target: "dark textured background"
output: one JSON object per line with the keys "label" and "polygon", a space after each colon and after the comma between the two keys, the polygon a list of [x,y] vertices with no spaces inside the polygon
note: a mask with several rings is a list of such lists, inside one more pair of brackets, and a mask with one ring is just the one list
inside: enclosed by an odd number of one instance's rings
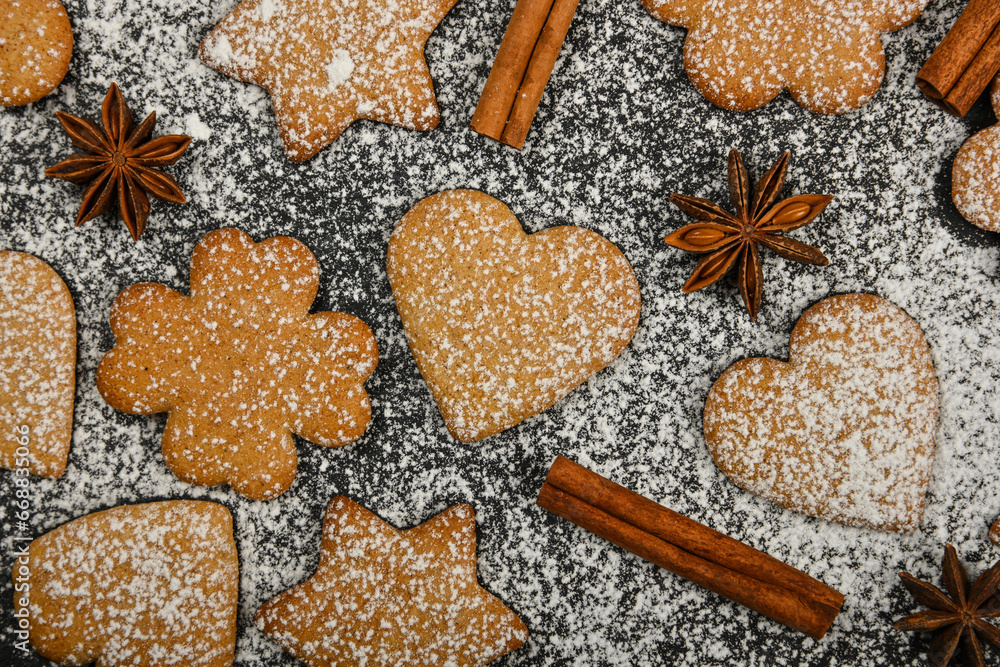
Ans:
{"label": "dark textured background", "polygon": [[[928,637],[895,633],[890,623],[917,608],[896,582],[898,569],[936,578],[944,541],[954,542],[974,573],[1000,555],[986,540],[986,527],[1000,511],[997,328],[997,237],[966,224],[950,202],[950,163],[964,139],[995,121],[984,99],[963,121],[948,117],[919,97],[912,77],[957,16],[958,0],[933,0],[917,23],[885,38],[888,70],[882,90],[862,111],[838,117],[813,116],[783,95],[760,111],[737,115],[713,107],[694,91],[682,69],[683,32],[652,19],[637,1],[584,0],[522,153],[474,134],[467,126],[514,3],[460,0],[429,41],[426,51],[443,116],[438,130],[422,134],[362,120],[312,161],[292,165],[281,152],[267,94],[205,68],[195,58],[197,43],[235,3],[167,0],[160,2],[67,2],[77,41],[69,76],[55,93],[33,106],[0,111],[0,247],[30,252],[48,261],[64,277],[77,303],[80,344],[75,434],[68,472],[60,481],[33,480],[35,537],[76,516],[124,503],[179,497],[216,499],[234,511],[242,570],[237,665],[294,663],[248,623],[262,601],[309,576],[317,563],[321,515],[332,495],[347,494],[398,527],[410,528],[457,501],[472,503],[479,518],[479,580],[522,616],[532,634],[528,644],[498,665],[920,664]],[[347,311],[369,322],[380,345],[380,365],[367,385],[375,414],[364,438],[330,451],[299,441],[300,473],[291,491],[268,503],[248,502],[225,487],[202,489],[183,484],[167,472],[158,449],[164,418],[123,416],[104,404],[93,383],[96,364],[113,343],[106,316],[119,289],[151,279],[187,293],[189,253],[203,234],[228,224],[256,237],[289,234],[309,244],[320,262],[323,282],[314,309]],[[588,226],[616,243],[632,261],[644,296],[641,330],[620,359],[546,413],[482,443],[465,446],[450,439],[405,344],[384,271],[385,249],[394,224],[419,199],[453,186],[478,188],[506,202],[530,231],[565,223]],[[877,293],[899,304],[925,328],[941,383],[942,411],[935,468],[922,530],[903,536],[838,526],[787,512],[737,489],[711,463],[701,433],[701,409],[711,383],[732,361],[755,354],[787,358],[788,334],[804,308],[827,295],[858,290]],[[844,610],[827,639],[816,643],[662,571],[533,506],[550,461],[561,452],[617,481],[803,569],[849,595]],[[819,221],[793,235],[831,256],[830,268],[794,266],[766,252],[764,302],[758,322],[749,323],[734,287],[723,284],[691,296],[679,293],[695,259],[662,244],[661,237],[686,221],[667,198],[677,191],[726,203],[725,157],[735,145],[758,176],[785,148],[794,151],[786,192],[830,192],[838,197]],[[154,202],[148,230],[138,245],[110,215],[74,229],[79,187],[42,178],[43,169],[73,151],[52,115],[58,109],[96,118],[109,81],[118,81],[138,118],[156,109],[159,134],[183,132],[197,137],[189,153],[171,170],[189,197],[184,207]],[[0,576],[0,665],[43,664],[12,649],[11,586]],[[3,537],[13,531],[10,502],[0,501]],[[2,474],[0,499],[12,497],[12,474]],[[0,572],[9,572],[12,558],[3,554]]]}

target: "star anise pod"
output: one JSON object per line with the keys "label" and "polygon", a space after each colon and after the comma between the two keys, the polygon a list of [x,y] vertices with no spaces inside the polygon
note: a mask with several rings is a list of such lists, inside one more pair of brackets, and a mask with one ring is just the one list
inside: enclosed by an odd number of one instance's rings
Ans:
{"label": "star anise pod", "polygon": [[920,580],[905,572],[899,573],[904,585],[916,600],[930,609],[909,616],[897,622],[894,627],[899,630],[933,632],[928,664],[942,666],[948,664],[961,642],[967,659],[973,667],[985,667],[983,641],[1000,650],[1000,629],[985,619],[1000,618],[1000,597],[997,593],[1000,582],[1000,562],[983,572],[970,587],[966,573],[953,546],[949,544],[945,548],[942,569],[947,594],[932,584]]}
{"label": "star anise pod", "polygon": [[751,196],[749,178],[738,149],[730,151],[728,165],[730,191],[734,214],[727,212],[709,200],[677,194],[671,195],[671,202],[700,221],[683,227],[664,238],[666,243],[689,252],[705,254],[681,290],[685,293],[696,291],[715,283],[737,266],[737,284],[751,318],[755,320],[760,306],[763,277],[758,245],[767,247],[789,260],[824,266],[830,262],[817,248],[780,235],[811,223],[833,198],[829,195],[798,195],[775,203],[781,193],[791,153],[785,152],[757,184]]}
{"label": "star anise pod", "polygon": [[105,212],[116,202],[119,215],[136,241],[145,229],[150,209],[149,194],[165,202],[184,203],[185,198],[177,182],[169,175],[155,168],[174,164],[189,147],[192,138],[185,135],[169,135],[151,139],[156,120],[155,110],[141,124],[133,128],[133,117],[117,85],[112,83],[102,105],[102,127],[95,122],[60,111],[55,113],[74,145],[87,153],[74,155],[45,170],[45,175],[86,186],[76,221],[77,227]]}

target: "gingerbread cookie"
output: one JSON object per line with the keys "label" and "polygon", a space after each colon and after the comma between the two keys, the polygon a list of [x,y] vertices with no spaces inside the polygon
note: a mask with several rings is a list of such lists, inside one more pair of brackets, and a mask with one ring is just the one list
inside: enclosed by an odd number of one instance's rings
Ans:
{"label": "gingerbread cookie", "polygon": [[72,438],[76,355],[76,320],[73,300],[64,282],[47,263],[30,255],[12,251],[0,251],[0,466],[13,470],[22,469],[43,477],[60,477],[65,472]]}
{"label": "gingerbread cookie", "polygon": [[[952,199],[962,216],[975,225],[992,232],[1000,232],[1000,123],[978,133],[964,143],[954,161],[952,176]],[[1000,77],[992,82],[990,97],[995,114],[1000,118]]]}
{"label": "gingerbread cookie", "polygon": [[0,4],[0,106],[8,107],[25,105],[43,98],[55,89],[67,74],[73,46],[73,33],[66,10],[59,0],[8,0]]}
{"label": "gingerbread cookie", "polygon": [[117,409],[134,414],[170,413],[161,443],[166,464],[180,478],[195,485],[227,484],[243,496],[258,500],[273,498],[290,488],[296,474],[297,458],[292,432],[317,445],[333,447],[349,443],[364,434],[371,417],[371,406],[363,385],[378,364],[377,344],[369,328],[359,318],[336,312],[308,313],[319,287],[319,268],[314,256],[302,242],[286,237],[274,237],[257,244],[240,230],[224,229],[206,235],[194,249],[191,266],[191,295],[187,297],[161,284],[145,283],[132,286],[118,295],[111,313],[111,326],[117,345],[102,359],[97,372],[97,386],[105,400]]}
{"label": "gingerbread cookie", "polygon": [[735,112],[756,109],[773,100],[783,90],[788,90],[796,102],[815,113],[842,113],[860,108],[878,91],[884,75],[885,58],[880,34],[897,30],[917,19],[928,0],[866,0],[826,2],[807,0],[772,0],[764,5],[744,0],[642,0],[645,7],[656,19],[688,29],[684,50],[684,65],[689,77],[699,92],[715,105]]}
{"label": "gingerbread cookie", "polygon": [[993,525],[991,529],[989,534],[992,541],[998,546],[1000,546],[1000,517],[998,517],[996,521]]}
{"label": "gingerbread cookie", "polygon": [[735,484],[788,508],[830,521],[896,531],[914,530],[920,524],[933,456],[938,410],[938,388],[929,348],[919,326],[896,306],[881,298],[862,293],[829,297],[806,310],[791,333],[789,363],[767,358],[746,359],[733,365],[713,384],[704,408],[704,429],[708,447],[717,465]]}
{"label": "gingerbread cookie", "polygon": [[259,629],[288,652],[312,667],[411,666],[438,666],[471,667],[483,665],[520,647],[527,640],[527,628],[509,608],[479,585],[477,576],[475,511],[468,505],[455,505],[429,521],[406,531],[397,530],[349,499],[336,496],[329,505],[324,520],[320,560],[316,573],[309,579],[269,600],[258,611],[254,620]]}
{"label": "gingerbread cookie", "polygon": [[13,571],[16,617],[30,619],[29,642],[41,656],[56,662],[82,666],[95,660],[100,667],[170,665],[224,667],[234,663],[239,569],[231,515],[225,507],[208,501],[179,500],[117,507],[78,518],[43,535],[18,552]]}
{"label": "gingerbread cookie", "polygon": [[440,118],[433,86],[423,51],[427,39],[457,0],[369,0],[359,3],[333,3],[322,0],[244,0],[204,39],[198,51],[202,62],[228,76],[264,87],[270,93],[285,154],[294,162],[306,161],[335,140],[354,120],[369,119],[417,130],[435,129]]}
{"label": "gingerbread cookie", "polygon": [[469,443],[492,435],[546,409],[619,356],[637,329],[640,310],[639,286],[629,262],[614,245],[595,233],[575,226],[562,226],[527,235],[506,205],[481,192],[454,189],[420,201],[400,220],[389,242],[387,273],[411,351],[452,436]]}

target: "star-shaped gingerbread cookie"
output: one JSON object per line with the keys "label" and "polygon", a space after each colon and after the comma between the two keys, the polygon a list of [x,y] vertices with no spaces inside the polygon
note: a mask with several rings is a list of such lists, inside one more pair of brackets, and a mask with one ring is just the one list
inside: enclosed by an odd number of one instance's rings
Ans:
{"label": "star-shaped gingerbread cookie", "polygon": [[527,638],[527,628],[509,608],[479,585],[476,574],[476,532],[474,510],[468,505],[455,505],[425,523],[406,531],[397,530],[348,498],[334,497],[325,514],[319,567],[313,577],[267,601],[254,616],[257,627],[293,655],[311,666],[359,667],[363,665],[469,667],[483,665],[521,646]]}
{"label": "star-shaped gingerbread cookie", "polygon": [[270,92],[284,150],[291,161],[300,162],[310,158],[335,140],[356,119],[369,119],[418,130],[430,130],[438,125],[439,115],[433,84],[423,53],[427,39],[457,0],[245,0],[208,34],[199,48],[200,60],[223,74],[261,86]]}

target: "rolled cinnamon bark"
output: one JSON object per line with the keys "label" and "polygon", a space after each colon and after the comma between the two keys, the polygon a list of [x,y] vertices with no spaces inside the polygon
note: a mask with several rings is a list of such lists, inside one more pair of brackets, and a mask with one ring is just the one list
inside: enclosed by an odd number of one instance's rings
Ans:
{"label": "rolled cinnamon bark", "polygon": [[532,54],[502,135],[502,142],[520,150],[522,148],[541,99],[557,60],[580,0],[554,0],[551,11]]}
{"label": "rolled cinnamon bark", "polygon": [[[951,113],[955,113],[959,107],[953,103],[948,105],[943,102],[954,89],[958,87],[963,76],[972,65],[1000,22],[1000,3],[996,0],[970,0],[969,4],[951,29],[917,75],[917,84],[929,99]],[[966,80],[956,95],[964,101],[970,95],[974,101],[982,92],[992,75],[991,73],[984,82],[982,72],[990,68],[988,56],[980,61],[977,69],[981,71]],[[976,89],[981,81],[983,87]]]}
{"label": "rolled cinnamon bark", "polygon": [[531,56],[553,5],[553,0],[518,0],[500,46],[470,125],[476,132],[500,141]]}
{"label": "rolled cinnamon bark", "polygon": [[844,599],[843,595],[815,579],[757,550],[662,506],[560,456],[554,463],[537,501],[540,506],[614,543],[639,556],[745,606],[817,639],[824,637],[838,614]]}
{"label": "rolled cinnamon bark", "polygon": [[953,115],[961,117],[965,116],[1000,69],[1000,23],[998,23],[987,41],[943,101],[941,105],[945,110]]}

